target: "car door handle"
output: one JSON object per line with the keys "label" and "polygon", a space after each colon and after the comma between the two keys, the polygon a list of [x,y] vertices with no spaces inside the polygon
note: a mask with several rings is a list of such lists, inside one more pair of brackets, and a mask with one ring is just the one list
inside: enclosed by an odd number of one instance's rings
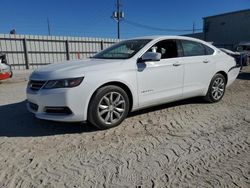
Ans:
{"label": "car door handle", "polygon": [[209,60],[204,60],[203,63],[209,63]]}
{"label": "car door handle", "polygon": [[173,63],[173,66],[180,66],[182,64],[180,63]]}

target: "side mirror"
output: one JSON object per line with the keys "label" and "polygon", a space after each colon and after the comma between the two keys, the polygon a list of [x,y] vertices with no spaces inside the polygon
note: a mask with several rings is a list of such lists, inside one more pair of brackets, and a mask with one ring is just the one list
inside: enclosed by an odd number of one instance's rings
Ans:
{"label": "side mirror", "polygon": [[161,53],[151,52],[147,52],[140,58],[140,62],[153,61],[160,61],[161,57]]}

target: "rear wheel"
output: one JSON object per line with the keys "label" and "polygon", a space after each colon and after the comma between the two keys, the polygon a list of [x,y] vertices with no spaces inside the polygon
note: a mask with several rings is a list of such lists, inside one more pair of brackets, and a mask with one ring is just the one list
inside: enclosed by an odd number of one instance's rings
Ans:
{"label": "rear wheel", "polygon": [[213,102],[217,102],[221,100],[224,95],[225,91],[226,82],[225,78],[221,73],[220,75],[219,73],[215,75],[212,79],[207,93],[205,97],[205,101],[206,99],[207,101],[212,103]]}
{"label": "rear wheel", "polygon": [[122,88],[115,86],[111,85],[113,86],[105,86],[97,90],[97,91],[94,96],[93,96],[89,105],[88,116],[88,120],[94,125],[101,129],[106,129],[117,126],[118,125],[125,119],[128,113],[129,109],[129,99],[126,93]]}

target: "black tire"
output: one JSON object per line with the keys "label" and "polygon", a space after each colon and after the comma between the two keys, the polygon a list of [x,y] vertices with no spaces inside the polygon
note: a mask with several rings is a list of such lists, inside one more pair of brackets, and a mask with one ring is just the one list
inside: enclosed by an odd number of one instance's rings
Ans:
{"label": "black tire", "polygon": [[[107,86],[105,86],[97,90],[91,100],[89,104],[88,113],[88,121],[95,126],[101,129],[106,129],[111,128],[117,126],[127,117],[129,110],[129,99],[127,93],[121,88],[117,86],[111,85]],[[117,98],[121,100],[116,102]],[[106,118],[110,118],[107,121],[106,120],[105,122]]]}
{"label": "black tire", "polygon": [[[205,97],[205,100],[211,103],[214,103],[220,101],[223,97],[225,92],[226,84],[226,80],[224,76],[222,74],[218,73],[212,78],[210,85],[209,84],[209,88]],[[217,87],[216,84],[218,80],[220,80],[222,84],[219,84],[221,85]],[[216,93],[214,92],[218,92],[216,98]],[[223,90],[223,91],[221,90],[222,88]],[[220,93],[221,92],[223,93]]]}

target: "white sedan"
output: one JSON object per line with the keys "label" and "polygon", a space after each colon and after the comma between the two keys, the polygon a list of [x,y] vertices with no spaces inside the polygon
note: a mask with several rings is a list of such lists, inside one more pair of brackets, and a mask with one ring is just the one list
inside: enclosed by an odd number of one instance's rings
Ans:
{"label": "white sedan", "polygon": [[27,88],[27,105],[29,110],[34,113],[37,118],[56,121],[73,122],[77,122],[88,121],[99,128],[104,129],[117,126],[125,119],[129,112],[152,106],[187,98],[199,96],[203,96],[208,102],[217,102],[222,99],[226,87],[233,83],[239,72],[240,68],[236,64],[235,59],[229,56],[209,43],[193,38],[177,36],[151,36],[138,38],[122,41],[102,51],[89,59],[52,64],[41,68],[32,73]]}

